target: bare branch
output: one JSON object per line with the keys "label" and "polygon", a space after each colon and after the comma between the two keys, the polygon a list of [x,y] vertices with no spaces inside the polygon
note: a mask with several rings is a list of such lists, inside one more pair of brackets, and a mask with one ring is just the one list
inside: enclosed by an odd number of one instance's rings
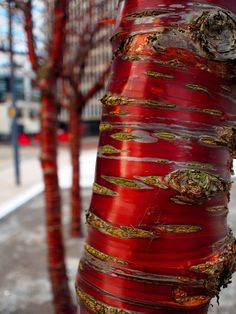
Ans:
{"label": "bare branch", "polygon": [[67,19],[67,13],[68,5],[69,1],[65,0],[60,0],[62,1],[55,1],[55,4],[53,12],[53,16],[54,20],[53,27],[52,42],[50,46],[50,53],[52,64],[52,66],[54,66],[62,59],[62,55],[65,38],[65,30]]}
{"label": "bare branch", "polygon": [[110,69],[111,65],[109,63],[109,66],[104,70],[100,76],[97,81],[91,88],[84,96],[85,102],[86,103],[98,92],[104,87],[105,81],[110,71]]}
{"label": "bare branch", "polygon": [[[26,34],[27,40],[28,53],[29,57],[32,67],[35,72],[37,71],[39,66],[38,57],[36,53],[35,39],[34,37],[33,30],[32,11],[32,1],[30,0],[29,1],[24,3],[24,6],[20,6],[23,11],[24,17],[24,26]],[[21,1],[16,1],[18,2],[16,3],[20,2],[21,5]]]}

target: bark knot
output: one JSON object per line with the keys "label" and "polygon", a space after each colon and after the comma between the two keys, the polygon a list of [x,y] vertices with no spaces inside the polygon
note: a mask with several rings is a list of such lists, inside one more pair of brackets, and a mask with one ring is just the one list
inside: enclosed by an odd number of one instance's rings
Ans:
{"label": "bark knot", "polygon": [[217,135],[220,141],[222,141],[225,146],[226,146],[230,149],[234,156],[236,153],[236,128],[228,127],[217,127],[216,132],[217,130]]}
{"label": "bark knot", "polygon": [[214,59],[223,61],[236,59],[236,20],[231,14],[226,11],[220,10],[212,10],[210,11],[204,11],[201,16],[196,19],[191,23],[190,30],[192,34],[192,37],[195,42],[199,43],[202,48],[210,57]]}
{"label": "bark knot", "polygon": [[166,179],[171,187],[181,193],[181,195],[186,201],[193,202],[198,202],[205,199],[210,199],[219,193],[223,193],[229,191],[231,183],[226,181],[219,177],[204,171],[194,170],[178,170],[169,174]]}

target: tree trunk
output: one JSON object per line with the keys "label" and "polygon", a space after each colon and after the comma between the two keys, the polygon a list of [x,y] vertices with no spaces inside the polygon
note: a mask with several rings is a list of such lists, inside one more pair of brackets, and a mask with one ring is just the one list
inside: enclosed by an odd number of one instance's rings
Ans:
{"label": "tree trunk", "polygon": [[56,132],[57,128],[57,108],[54,97],[55,84],[55,80],[46,78],[40,81],[40,85],[42,94],[41,103],[42,107],[41,112],[41,160],[44,177],[45,193],[46,213],[45,211],[46,219],[48,250],[48,260],[49,274],[51,281],[53,297],[53,301],[55,306],[55,312],[58,314],[66,314],[75,313],[75,309],[72,302],[68,285],[68,280],[66,272],[64,247],[63,244],[61,218],[61,204],[57,172],[57,136]]}
{"label": "tree trunk", "polygon": [[79,161],[80,153],[81,129],[81,112],[80,107],[78,103],[78,98],[71,97],[70,108],[69,107],[70,115],[70,144],[72,167],[72,176],[71,199],[71,213],[70,232],[72,237],[78,237],[82,235],[81,230],[81,194],[80,187],[80,165]]}
{"label": "tree trunk", "polygon": [[80,263],[76,287],[81,313],[153,313],[157,314],[180,313],[202,314],[207,312],[211,298],[218,295],[221,288],[228,285],[236,264],[235,240],[226,222],[231,181],[232,158],[236,143],[235,67],[233,61],[236,57],[235,26],[235,16],[226,10],[236,10],[232,1],[216,0],[189,1],[185,0],[140,0],[134,1],[122,0],[120,4],[119,22],[113,41],[114,60],[107,94],[102,98],[103,112],[96,175],[90,209],[87,214],[88,234],[83,256]]}

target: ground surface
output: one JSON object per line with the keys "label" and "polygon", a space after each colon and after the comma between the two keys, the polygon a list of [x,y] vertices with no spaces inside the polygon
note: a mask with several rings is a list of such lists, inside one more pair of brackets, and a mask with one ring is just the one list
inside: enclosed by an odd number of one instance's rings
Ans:
{"label": "ground surface", "polygon": [[[37,197],[26,205],[0,222],[0,250],[1,254],[0,265],[0,313],[3,314],[49,314],[53,313],[53,309],[51,305],[51,293],[47,273],[46,258],[45,231],[43,222],[44,218],[43,207],[43,195]],[[68,273],[71,283],[71,289],[73,292],[73,283],[78,263],[78,259],[81,253],[82,245],[82,240],[68,238],[68,205],[64,204],[64,211],[65,233],[67,252],[67,257]],[[88,190],[83,190],[84,201],[88,202]],[[64,191],[63,196],[64,200],[68,198],[68,191]]]}

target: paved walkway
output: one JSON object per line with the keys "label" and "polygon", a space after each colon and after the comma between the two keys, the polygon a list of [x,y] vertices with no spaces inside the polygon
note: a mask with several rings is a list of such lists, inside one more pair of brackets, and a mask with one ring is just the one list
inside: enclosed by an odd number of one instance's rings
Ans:
{"label": "paved walkway", "polygon": [[[38,156],[39,156],[39,149],[38,145],[24,146],[20,146],[20,165],[21,183],[18,187],[15,183],[15,177],[13,163],[13,155],[11,145],[0,144],[0,219],[21,206],[43,191],[42,175],[41,168]],[[97,138],[84,138],[82,142],[81,163],[81,183],[83,187],[91,186],[93,178],[95,164],[96,152]],[[59,170],[59,180],[61,188],[69,188],[71,181],[71,171],[69,149],[67,143],[59,146],[58,160]]]}

